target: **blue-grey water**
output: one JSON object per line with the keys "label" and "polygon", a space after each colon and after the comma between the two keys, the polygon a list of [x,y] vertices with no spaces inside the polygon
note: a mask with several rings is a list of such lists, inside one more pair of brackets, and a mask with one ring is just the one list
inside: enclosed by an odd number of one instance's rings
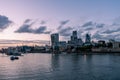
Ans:
{"label": "blue-grey water", "polygon": [[10,56],[7,56],[0,54],[0,80],[120,80],[120,56],[118,55],[85,55],[67,54],[58,54],[60,55],[44,54],[37,53],[35,54],[27,54],[19,58],[19,60],[17,60],[11,61],[9,57]]}

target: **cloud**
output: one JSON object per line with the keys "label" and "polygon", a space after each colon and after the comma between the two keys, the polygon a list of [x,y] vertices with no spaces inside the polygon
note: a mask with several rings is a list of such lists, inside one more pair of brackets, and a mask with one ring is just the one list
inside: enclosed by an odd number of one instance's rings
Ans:
{"label": "cloud", "polygon": [[98,33],[95,33],[92,37],[92,39],[98,39],[96,40],[102,39],[106,39],[103,37],[104,36]]}
{"label": "cloud", "polygon": [[46,30],[46,26],[40,26],[36,31],[35,29],[34,33],[42,33]]}
{"label": "cloud", "polygon": [[66,21],[62,21],[61,20],[60,25],[57,29],[59,30],[60,29],[71,20],[64,20]]}
{"label": "cloud", "polygon": [[90,31],[88,30],[93,30],[93,28],[89,27],[91,28],[87,28],[84,30]]}
{"label": "cloud", "polygon": [[40,34],[50,34],[51,32],[52,31],[47,31],[47,26],[41,26],[36,29],[33,29],[31,28],[33,24],[34,25],[36,21],[35,21],[31,23],[27,23],[32,21],[30,19],[26,19],[28,20],[25,20],[22,26],[21,25],[19,29],[14,32],[17,33],[27,33]]}
{"label": "cloud", "polygon": [[120,40],[120,37],[119,36],[120,34],[109,34],[105,35],[106,34],[95,33],[92,37],[92,39],[101,40],[108,40],[112,39],[116,40]]}
{"label": "cloud", "polygon": [[[29,19],[25,20],[22,26],[21,27],[20,25],[20,28],[15,32],[22,33],[26,33],[41,34],[50,34],[51,32],[53,33],[57,31],[58,31],[59,34],[65,38],[68,37],[66,38],[70,37],[73,30],[77,30],[78,32],[78,36],[83,37],[81,38],[85,38],[85,34],[88,33],[90,33],[92,37],[92,39],[97,39],[97,40],[101,39],[103,40],[107,40],[111,38],[119,39],[120,37],[118,35],[120,31],[120,22],[119,24],[120,20],[118,18],[115,24],[115,22],[114,22],[111,24],[102,23],[91,21],[85,23],[81,25],[75,27],[75,26],[68,25],[67,23],[70,22],[70,20],[65,20],[61,21],[59,26],[56,28],[52,30],[56,30],[54,31],[49,30],[48,31],[47,26],[43,25],[46,24],[46,21],[37,22],[40,24],[37,24],[36,28],[31,26],[35,26],[33,25],[37,23],[33,20]],[[67,24],[67,27],[66,25]],[[38,27],[37,27],[38,26],[40,26]]]}
{"label": "cloud", "polygon": [[50,34],[51,32],[52,31],[47,31],[46,32],[47,28],[46,26],[40,26],[39,28],[33,31],[33,33],[38,34]]}
{"label": "cloud", "polygon": [[31,20],[32,19],[27,19],[23,22],[25,23],[29,23]]}
{"label": "cloud", "polygon": [[102,33],[110,34],[116,32],[113,30],[107,30]]}
{"label": "cloud", "polygon": [[0,29],[1,31],[5,29],[11,24],[14,23],[10,20],[9,19],[9,18],[5,16],[0,15]]}
{"label": "cloud", "polygon": [[[75,27],[74,26],[74,31],[76,29],[78,32],[78,36],[82,37],[80,38],[85,38],[85,34],[88,33],[90,33],[93,40],[95,39],[98,40],[104,40],[115,39],[119,39],[120,41],[119,37],[120,38],[118,35],[120,31],[120,28],[117,26],[120,26],[120,24],[114,25],[114,26],[110,24],[96,22],[90,21],[88,22],[87,22],[82,25]],[[64,26],[59,26],[58,29],[57,29],[60,35],[65,37],[65,38],[69,36],[70,38],[73,28],[70,27],[66,28],[66,26],[62,25]]]}
{"label": "cloud", "polygon": [[85,23],[80,27],[93,27],[98,28],[102,28],[106,25],[103,23],[98,23],[96,22],[90,21]]}
{"label": "cloud", "polygon": [[47,22],[42,20],[40,23],[41,25],[46,24],[46,23]]}
{"label": "cloud", "polygon": [[106,24],[96,24],[96,28],[103,28],[105,25]]}
{"label": "cloud", "polygon": [[109,29],[103,32],[103,33],[110,34],[116,32],[120,32],[120,28],[119,28],[115,30],[109,30]]}
{"label": "cloud", "polygon": [[32,26],[29,24],[23,24],[22,27],[21,25],[19,29],[14,32],[18,33],[33,33],[35,31],[29,28]]}
{"label": "cloud", "polygon": [[[4,40],[0,40],[0,44],[18,44],[24,43],[25,44],[33,43],[36,44],[34,43],[41,44],[49,44],[49,41],[45,40],[12,40],[2,39]],[[10,46],[12,45],[7,45],[7,47]],[[1,45],[3,46],[5,45]]]}
{"label": "cloud", "polygon": [[71,34],[70,33],[72,32],[73,28],[69,27],[68,27],[64,29],[61,29],[59,32],[59,34],[62,36],[70,36]]}
{"label": "cloud", "polygon": [[93,26],[95,24],[91,21],[87,22],[86,23],[82,25],[82,27],[86,27]]}

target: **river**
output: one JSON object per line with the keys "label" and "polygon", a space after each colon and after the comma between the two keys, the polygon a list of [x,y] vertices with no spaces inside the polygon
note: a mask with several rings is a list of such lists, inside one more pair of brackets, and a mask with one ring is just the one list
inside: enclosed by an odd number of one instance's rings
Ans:
{"label": "river", "polygon": [[120,55],[86,55],[68,54],[58,54],[58,55],[46,53],[34,53],[36,54],[29,53],[31,54],[26,54],[23,56],[19,57],[19,60],[17,60],[11,61],[9,56],[8,56],[1,54],[0,55],[0,80],[120,80]]}

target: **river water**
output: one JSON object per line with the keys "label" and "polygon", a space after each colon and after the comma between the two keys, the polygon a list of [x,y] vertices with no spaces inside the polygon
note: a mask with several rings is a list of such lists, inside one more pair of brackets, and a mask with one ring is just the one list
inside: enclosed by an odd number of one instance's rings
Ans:
{"label": "river water", "polygon": [[25,54],[25,55],[20,57],[19,60],[17,60],[11,61],[9,57],[9,56],[4,55],[0,54],[0,80],[120,80],[120,55],[86,55],[68,54],[61,54],[57,55],[49,54],[37,53],[35,54]]}

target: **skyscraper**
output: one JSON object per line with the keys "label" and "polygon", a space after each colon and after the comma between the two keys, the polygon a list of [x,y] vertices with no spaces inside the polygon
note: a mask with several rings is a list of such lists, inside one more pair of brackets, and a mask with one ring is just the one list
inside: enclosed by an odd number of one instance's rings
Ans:
{"label": "skyscraper", "polygon": [[86,34],[86,38],[85,43],[91,43],[91,38],[89,34]]}
{"label": "skyscraper", "polygon": [[51,34],[51,45],[54,46],[58,46],[59,42],[59,34],[57,33],[53,34]]}
{"label": "skyscraper", "polygon": [[73,37],[76,38],[77,38],[77,31],[73,31]]}
{"label": "skyscraper", "polygon": [[78,40],[77,35],[77,31],[73,31],[71,38],[71,42],[74,44],[78,43],[77,42],[77,38]]}
{"label": "skyscraper", "polygon": [[79,38],[77,42],[78,45],[82,46],[83,44],[83,42],[81,38]]}

